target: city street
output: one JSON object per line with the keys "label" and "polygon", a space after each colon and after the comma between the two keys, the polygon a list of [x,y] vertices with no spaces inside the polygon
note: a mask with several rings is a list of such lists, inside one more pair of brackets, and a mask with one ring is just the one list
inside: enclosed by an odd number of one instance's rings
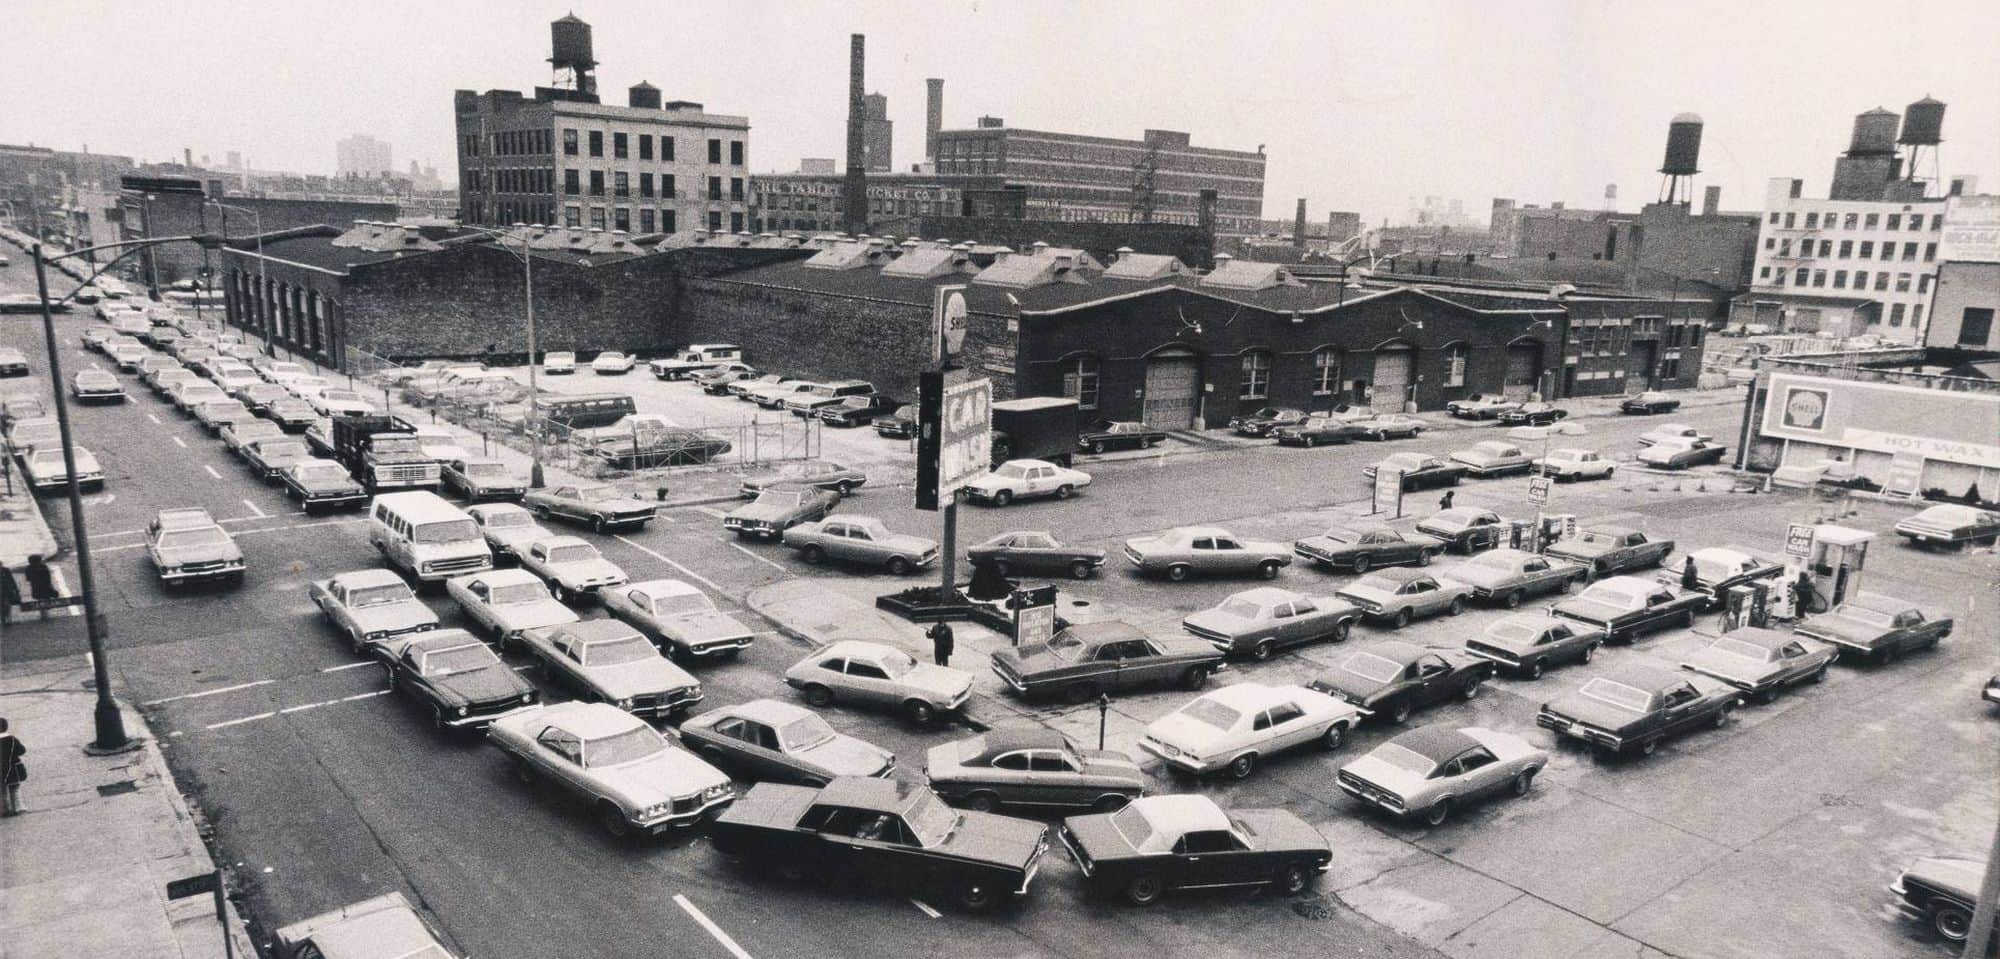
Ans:
{"label": "city street", "polygon": [[[1348,800],[1333,783],[1336,769],[1393,734],[1376,721],[1333,756],[1307,752],[1272,760],[1241,784],[1178,779],[1148,760],[1151,792],[1203,791],[1230,807],[1283,806],[1310,820],[1333,844],[1333,870],[1299,898],[1259,893],[1185,894],[1146,910],[1086,897],[1075,864],[1054,853],[1020,907],[981,917],[868,889],[790,884],[733,869],[697,834],[634,842],[611,841],[579,811],[515,783],[497,753],[473,737],[445,738],[323,625],[305,592],[312,580],[379,564],[358,514],[309,518],[127,375],[131,403],[73,410],[79,440],[105,464],[107,486],[87,500],[98,582],[121,697],[140,706],[263,930],[395,888],[406,892],[471,956],[788,956],[830,942],[847,955],[1108,956],[1833,956],[1948,955],[1921,927],[1897,919],[1884,888],[1917,856],[1981,854],[2000,795],[2000,724],[1977,696],[2000,651],[1994,554],[1916,552],[1887,531],[1910,507],[1865,500],[1837,523],[1876,532],[1866,586],[1958,620],[1942,647],[1883,668],[1838,665],[1828,682],[1738,710],[1730,726],[1672,741],[1652,757],[1600,763],[1533,727],[1535,710],[1553,695],[1631,661],[1674,667],[1718,630],[1713,616],[1531,681],[1496,678],[1479,697],[1422,713],[1411,721],[1512,730],[1554,753],[1530,795],[1465,810],[1437,830],[1392,823]],[[1062,586],[1072,619],[1126,619],[1159,636],[1178,633],[1180,618],[1260,582],[1142,580],[1118,554],[1125,539],[1185,524],[1218,525],[1249,539],[1296,540],[1366,513],[1369,484],[1359,469],[1391,451],[1446,452],[1504,432],[1492,426],[1438,431],[1415,440],[1303,450],[1262,446],[1077,459],[1097,481],[1077,499],[960,509],[959,548],[1008,529],[1043,529],[1111,553],[1097,578]],[[720,528],[720,504],[668,509],[644,532],[590,538],[635,580],[673,576],[696,583],[760,631],[745,656],[700,670],[708,706],[764,697],[793,700],[779,675],[808,649],[743,607],[751,590],[799,578],[860,600],[929,580],[810,566],[782,546],[739,542]],[[1558,485],[1549,512],[1635,528],[1688,549],[1729,544],[1779,554],[1787,524],[1829,517],[1833,508],[1795,493],[1742,493],[1720,468],[1674,477],[1624,467],[1611,481]],[[205,506],[239,539],[250,576],[241,589],[164,592],[145,556],[144,526],[159,508]],[[1637,435],[1665,421],[1690,423],[1734,446],[1741,408],[1732,402],[1661,417],[1583,417],[1587,435],[1556,441],[1630,456]],[[893,530],[936,536],[937,516],[912,510],[907,474],[888,451],[866,462],[872,479],[835,514],[880,516]],[[895,751],[899,778],[921,778],[924,749],[970,731],[931,731],[837,707],[824,713],[838,729]],[[1025,706],[1004,695],[981,663],[971,717],[983,724],[1047,723],[1088,741],[1097,709]],[[1316,646],[1224,672],[1217,682],[1300,683],[1390,632],[1364,625],[1344,647]],[[0,654],[8,664],[83,655],[80,617],[12,626]],[[1177,690],[1120,697],[1109,716],[1108,745],[1130,750],[1139,730],[1189,697]],[[1407,627],[1396,639],[1457,647],[1504,613],[1481,608]],[[1527,519],[1525,478],[1463,483],[1455,502]],[[38,385],[49,383],[38,318],[6,317],[0,343],[28,352]],[[103,363],[76,339],[95,320],[81,312],[56,321],[66,372]],[[1351,577],[1293,566],[1274,585],[1328,595]],[[1436,491],[1408,495],[1399,527],[1435,510]],[[32,291],[31,270],[0,271],[0,292]],[[446,597],[426,596],[448,626],[461,619]],[[68,543],[66,513],[52,500],[44,509]],[[577,383],[616,391],[627,383],[580,374]],[[699,391],[646,378],[648,392]],[[840,443],[876,443],[868,431]]]}

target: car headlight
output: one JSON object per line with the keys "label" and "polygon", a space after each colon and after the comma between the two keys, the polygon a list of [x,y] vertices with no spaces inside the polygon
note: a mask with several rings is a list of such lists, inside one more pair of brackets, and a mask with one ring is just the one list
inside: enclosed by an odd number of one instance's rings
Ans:
{"label": "car headlight", "polygon": [[671,802],[660,802],[643,807],[636,812],[636,819],[650,819],[665,814],[670,808]]}
{"label": "car headlight", "polygon": [[615,704],[619,709],[629,710],[634,705],[634,699],[630,697],[617,699]]}
{"label": "car headlight", "polygon": [[469,707],[461,704],[456,711],[457,715],[461,717],[468,715]]}
{"label": "car headlight", "polygon": [[710,787],[703,792],[702,797],[705,800],[710,800],[721,797],[730,793],[732,789],[731,785],[725,782]]}

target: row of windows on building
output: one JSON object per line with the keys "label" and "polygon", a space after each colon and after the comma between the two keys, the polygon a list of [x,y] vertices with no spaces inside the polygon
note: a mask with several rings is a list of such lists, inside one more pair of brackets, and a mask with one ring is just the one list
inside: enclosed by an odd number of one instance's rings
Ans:
{"label": "row of windows on building", "polygon": [[[611,171],[607,179],[607,171],[567,169],[563,171],[563,194],[567,196],[600,196],[629,197],[634,195],[634,177],[627,171]],[[643,172],[636,177],[637,196],[643,198],[689,199],[677,190],[676,176],[672,174],[658,174]],[[710,175],[706,180],[706,188],[702,198],[713,201],[743,202],[746,196],[742,177],[725,178]]]}
{"label": "row of windows on building", "polygon": [[[563,208],[563,226],[570,228],[581,228],[587,224],[590,228],[632,232],[643,234],[677,232],[680,228],[676,210],[663,209],[591,206],[587,208],[571,203]],[[714,232],[723,231],[725,222],[730,233],[739,233],[745,231],[746,217],[742,212],[725,212],[718,210],[708,210],[705,214],[705,229]]]}
{"label": "row of windows on building", "polygon": [[[1081,410],[1096,410],[1100,405],[1101,359],[1094,355],[1082,354],[1067,359],[1063,366],[1063,390],[1065,396],[1076,399]],[[1269,350],[1251,350],[1240,354],[1239,400],[1269,400],[1275,357]],[[1329,396],[1341,391],[1342,351],[1324,347],[1309,354],[1309,382],[1313,396]],[[1466,345],[1454,344],[1444,348],[1446,374],[1442,385],[1447,389],[1464,386],[1468,354]]]}
{"label": "row of windows on building", "polygon": [[[514,156],[547,155],[551,153],[551,135],[549,130],[543,129],[500,131],[487,134],[486,149],[491,156]],[[482,154],[480,134],[467,134],[462,136],[461,152],[468,157]]]}
{"label": "row of windows on building", "polygon": [[[1861,214],[1854,212],[1840,213],[1829,211],[1823,214],[1816,212],[1805,212],[1803,219],[1804,229],[1855,230],[1920,231],[1924,229],[1925,215],[1921,213]],[[1769,214],[1769,225],[1789,229],[1796,228],[1799,221],[1796,211],[1781,212],[1774,211]],[[1943,214],[1939,213],[1929,216],[1929,230],[1933,232],[1941,231]]]}
{"label": "row of windows on building", "polygon": [[[1810,257],[1891,261],[1896,259],[1897,243],[1892,241],[1881,242],[1878,257],[1876,241],[1840,240],[1836,246],[1834,241],[1826,239],[1801,239],[1798,244],[1798,258]],[[1901,260],[1912,263],[1918,259],[1920,249],[1922,262],[1934,262],[1939,243],[1904,242],[1901,246]],[[1793,241],[1789,238],[1765,237],[1764,249],[1781,258],[1793,257]]]}
{"label": "row of windows on building", "polygon": [[556,205],[552,202],[535,202],[504,201],[491,204],[494,215],[490,221],[484,218],[476,218],[469,221],[475,223],[490,222],[509,226],[517,223],[546,225],[554,223]]}
{"label": "row of windows on building", "polygon": [[[676,138],[668,135],[638,134],[636,138],[624,132],[613,131],[609,139],[611,157],[615,159],[627,159],[631,157],[634,139],[637,147],[637,159],[648,162],[656,159],[660,162],[676,162]],[[580,131],[574,128],[562,128],[561,135],[563,156],[586,155],[593,158],[605,157],[606,152],[605,130]],[[724,164],[725,144],[728,165],[742,166],[746,163],[744,141],[707,138],[707,163],[719,165]]]}
{"label": "row of windows on building", "polygon": [[[1791,286],[1823,288],[1829,287],[1829,270],[1800,267],[1791,270],[1760,267],[1759,278],[1777,286],[1786,286],[1789,277]],[[1907,294],[1913,291],[1920,295],[1929,293],[1932,276],[1927,274],[1877,272],[1872,274],[1872,291],[1890,292],[1893,275],[1893,292]],[[1832,270],[1830,277],[1831,289],[1871,290],[1871,274],[1867,271]]]}

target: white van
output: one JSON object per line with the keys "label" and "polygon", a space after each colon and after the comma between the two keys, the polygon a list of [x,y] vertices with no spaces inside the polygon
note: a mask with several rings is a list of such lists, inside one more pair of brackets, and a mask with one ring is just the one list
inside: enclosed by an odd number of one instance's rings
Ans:
{"label": "white van", "polygon": [[430,491],[407,491],[377,495],[370,505],[369,539],[390,565],[413,576],[421,582],[433,582],[493,568],[493,556],[476,522],[467,514]]}

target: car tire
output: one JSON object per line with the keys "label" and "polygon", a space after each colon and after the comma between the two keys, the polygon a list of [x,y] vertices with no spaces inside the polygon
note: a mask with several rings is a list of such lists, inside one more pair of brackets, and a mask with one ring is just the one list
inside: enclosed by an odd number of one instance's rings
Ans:
{"label": "car tire", "polygon": [[1641,755],[1650,757],[1656,753],[1660,742],[1659,738],[1650,738],[1643,741],[1638,748]]}
{"label": "car tire", "polygon": [[857,485],[851,480],[843,480],[835,484],[836,492],[843,498],[852,495]]}
{"label": "car tire", "polygon": [[1353,620],[1347,620],[1336,624],[1335,628],[1328,636],[1328,642],[1338,644],[1346,641],[1351,635]]}
{"label": "car tire", "polygon": [[601,535],[605,533],[607,529],[607,524],[605,518],[601,515],[592,517],[591,528],[593,532]]}
{"label": "car tire", "polygon": [[1136,906],[1149,906],[1157,902],[1165,890],[1165,882],[1156,875],[1146,874],[1134,877],[1125,885],[1124,894],[1127,901]]}
{"label": "car tire", "polygon": [[1422,816],[1423,824],[1434,828],[1442,825],[1449,819],[1452,803],[1451,799],[1447,798],[1439,800],[1426,809]]}
{"label": "car tire", "polygon": [[976,882],[961,886],[955,896],[957,904],[969,912],[983,912],[992,908],[997,900],[997,892],[992,886]]}
{"label": "car tire", "polygon": [[1320,738],[1319,742],[1322,748],[1327,751],[1335,751],[1344,745],[1346,736],[1346,725],[1336,722],[1328,727],[1326,731]]}
{"label": "car tire", "polygon": [[1088,450],[1093,454],[1100,454],[1104,453],[1106,449],[1105,444],[1101,441],[1094,441],[1089,444]]}
{"label": "car tire", "polygon": [[1011,504],[1013,500],[1013,494],[1010,490],[1002,489],[995,492],[993,496],[993,504],[997,507],[1004,507]]}
{"label": "car tire", "polygon": [[1260,662],[1267,661],[1272,658],[1276,651],[1276,645],[1273,639],[1267,638],[1257,642],[1252,648],[1251,653],[1253,659]]}
{"label": "car tire", "polygon": [[1368,555],[1364,554],[1356,557],[1353,564],[1353,570],[1356,575],[1364,574],[1372,567],[1372,560]]}
{"label": "car tire", "polygon": [[1309,887],[1313,873],[1312,869],[1301,863],[1293,863],[1282,869],[1272,882],[1272,889],[1280,895],[1293,896],[1301,894]]}
{"label": "car tire", "polygon": [[1302,437],[1302,445],[1306,448],[1312,448],[1315,444],[1315,439],[1310,435],[1306,435]]}
{"label": "car tire", "polygon": [[1089,683],[1078,683],[1063,687],[1062,698],[1070,704],[1079,705],[1087,702],[1099,693],[1096,687]]}
{"label": "car tire", "polygon": [[1520,606],[1526,596],[1523,591],[1518,589],[1508,593],[1503,601],[1507,609],[1516,609]]}
{"label": "car tire", "polygon": [[1452,616],[1457,616],[1463,613],[1466,605],[1463,597],[1455,597],[1451,602],[1448,608],[1448,614]]}
{"label": "car tire", "polygon": [[1883,649],[1876,657],[1878,666],[1886,667],[1894,663],[1898,656],[1898,650],[1892,645]]}
{"label": "car tire", "polygon": [[1062,500],[1066,500],[1071,498],[1076,494],[1073,485],[1065,484],[1058,487],[1054,494],[1057,499]]}
{"label": "car tire", "polygon": [[1546,668],[1546,663],[1545,659],[1537,658],[1530,663],[1525,671],[1528,678],[1532,680],[1540,679],[1545,674]]}
{"label": "car tire", "polygon": [[904,712],[914,725],[922,727],[930,727],[937,723],[939,714],[937,708],[931,704],[922,700],[912,699],[904,703]]}
{"label": "car tire", "polygon": [[1129,804],[1131,798],[1120,794],[1106,794],[1097,798],[1091,805],[1092,813],[1103,814],[1119,811]]}
{"label": "car tire", "polygon": [[1399,629],[1408,625],[1412,618],[1411,612],[1407,607],[1397,611],[1392,621],[1395,628]]}
{"label": "car tire", "polygon": [[1226,768],[1227,773],[1232,779],[1239,780],[1247,779],[1254,770],[1256,763],[1256,756],[1252,753],[1247,753],[1233,759]]}
{"label": "car tire", "polygon": [[1000,803],[998,798],[993,792],[981,790],[966,795],[962,803],[963,808],[979,812],[992,812],[999,808]]}
{"label": "car tire", "polygon": [[1814,684],[1820,684],[1825,682],[1828,674],[1828,666],[1824,664],[1809,676],[1809,681]]}
{"label": "car tire", "polygon": [[366,651],[366,643],[362,634],[357,630],[350,629],[349,634],[350,646],[353,652],[357,655],[364,655]]}
{"label": "car tire", "polygon": [[1712,722],[1713,728],[1720,729],[1726,727],[1732,718],[1733,706],[1727,706],[1718,710]]}
{"label": "car tire", "polygon": [[537,781],[532,765],[524,758],[518,755],[509,755],[509,762],[510,771],[515,780],[525,786],[534,786]]}
{"label": "car tire", "polygon": [[616,805],[607,801],[600,801],[595,807],[595,814],[601,828],[615,838],[624,838],[631,832],[630,823]]}
{"label": "car tire", "polygon": [[1932,928],[1941,938],[1954,943],[1962,943],[1968,938],[1972,925],[1972,914],[1959,904],[1941,900],[1932,902],[1927,908],[1928,920]]}
{"label": "car tire", "polygon": [[825,708],[833,704],[835,697],[831,689],[823,685],[813,684],[805,687],[802,692],[806,703],[816,708]]}
{"label": "car tire", "polygon": [[1406,698],[1398,698],[1387,712],[1387,717],[1392,724],[1401,725],[1406,723],[1410,717],[1412,710],[1412,706],[1410,700]]}
{"label": "car tire", "polygon": [[1205,687],[1210,675],[1210,667],[1203,665],[1197,665],[1191,667],[1184,672],[1181,678],[1181,684],[1185,690],[1197,691]]}
{"label": "car tire", "polygon": [[807,563],[815,565],[823,564],[826,558],[824,548],[816,544],[809,544],[802,551],[801,556]]}
{"label": "car tire", "polygon": [[1483,682],[1483,678],[1475,677],[1462,688],[1461,693],[1462,700],[1470,701],[1476,698]]}
{"label": "car tire", "polygon": [[1535,774],[1535,769],[1521,771],[1512,781],[1512,790],[1515,796],[1524,797],[1530,792]]}
{"label": "car tire", "polygon": [[1088,562],[1079,560],[1070,564],[1069,571],[1072,578],[1078,580],[1085,580],[1090,578],[1094,567]]}
{"label": "car tire", "polygon": [[912,568],[909,560],[901,556],[892,556],[886,564],[887,571],[893,575],[901,576],[907,574]]}
{"label": "car tire", "polygon": [[1275,560],[1267,560],[1259,564],[1259,572],[1262,578],[1266,580],[1271,580],[1277,578],[1283,565]]}
{"label": "car tire", "polygon": [[1183,582],[1189,577],[1191,570],[1186,564],[1175,564],[1167,568],[1167,577],[1170,581],[1177,582]]}
{"label": "car tire", "polygon": [[1417,566],[1428,566],[1432,564],[1435,556],[1435,552],[1430,550],[1420,550],[1418,554],[1417,561]]}
{"label": "car tire", "polygon": [[1580,656],[1580,662],[1587,664],[1592,661],[1600,644],[1596,643],[1592,643],[1585,646]]}
{"label": "car tire", "polygon": [[1004,559],[996,559],[993,564],[996,572],[1003,578],[1011,578],[1012,572],[1011,563]]}

